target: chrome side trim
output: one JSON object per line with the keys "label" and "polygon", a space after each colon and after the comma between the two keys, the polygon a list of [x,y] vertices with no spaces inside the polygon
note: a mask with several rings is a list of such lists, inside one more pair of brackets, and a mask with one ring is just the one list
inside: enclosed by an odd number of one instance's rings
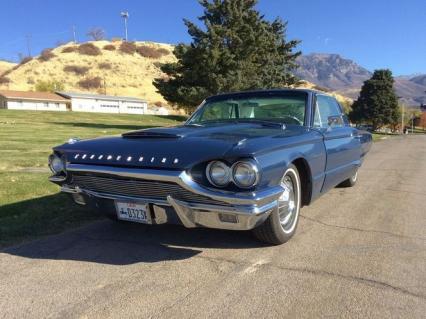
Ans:
{"label": "chrome side trim", "polygon": [[208,197],[215,200],[237,205],[263,205],[278,199],[284,189],[279,185],[262,190],[253,192],[238,192],[238,193],[220,190],[215,190],[202,186],[197,183],[184,171],[156,170],[150,169],[124,168],[107,166],[103,166],[76,164],[67,164],[67,171],[74,172],[97,173],[139,179],[153,180],[176,183],[187,190],[200,195]]}

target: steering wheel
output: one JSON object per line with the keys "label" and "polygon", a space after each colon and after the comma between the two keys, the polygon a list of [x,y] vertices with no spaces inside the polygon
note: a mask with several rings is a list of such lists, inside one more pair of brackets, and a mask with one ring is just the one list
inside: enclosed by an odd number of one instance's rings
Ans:
{"label": "steering wheel", "polygon": [[283,117],[288,118],[292,120],[298,124],[299,125],[303,126],[304,123],[301,120],[294,116],[288,115],[283,115]]}

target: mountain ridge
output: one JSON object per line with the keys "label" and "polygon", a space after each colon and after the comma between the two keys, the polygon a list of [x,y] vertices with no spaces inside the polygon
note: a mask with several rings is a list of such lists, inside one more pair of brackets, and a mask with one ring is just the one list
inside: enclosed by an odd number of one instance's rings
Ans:
{"label": "mountain ridge", "polygon": [[[300,67],[295,70],[295,74],[300,78],[344,95],[354,99],[358,96],[363,82],[371,77],[372,73],[352,60],[345,58],[338,54],[334,53],[311,53],[309,54],[300,56],[297,61]],[[414,75],[394,77],[395,81],[394,87],[398,96],[401,96],[401,100],[408,105],[417,106],[422,103],[426,103],[426,74],[414,74]]]}

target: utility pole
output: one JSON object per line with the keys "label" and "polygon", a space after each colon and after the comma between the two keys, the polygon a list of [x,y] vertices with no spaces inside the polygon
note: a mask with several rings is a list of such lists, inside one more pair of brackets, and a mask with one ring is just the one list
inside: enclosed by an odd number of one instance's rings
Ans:
{"label": "utility pole", "polygon": [[[401,102],[401,110],[402,108],[401,117],[401,134],[404,134],[404,120],[405,106],[403,102]],[[403,97],[399,96],[396,98],[400,99]]]}
{"label": "utility pole", "polygon": [[121,11],[121,16],[124,20],[125,30],[125,40],[127,43],[128,39],[128,34],[127,25],[127,21],[129,17],[129,15],[128,11],[123,11],[122,13]]}
{"label": "utility pole", "polygon": [[28,57],[29,57],[33,56],[31,54],[31,35],[26,35],[26,41],[27,47]]}
{"label": "utility pole", "polygon": [[76,32],[75,25],[72,26],[73,41],[76,45],[77,42],[76,39]]}

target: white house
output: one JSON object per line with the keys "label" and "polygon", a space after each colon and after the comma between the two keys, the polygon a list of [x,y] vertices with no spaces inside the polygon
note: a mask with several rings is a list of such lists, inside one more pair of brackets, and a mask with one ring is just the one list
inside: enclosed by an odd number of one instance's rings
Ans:
{"label": "white house", "polygon": [[65,98],[69,99],[71,103],[71,111],[89,112],[110,113],[144,114],[147,114],[148,105],[146,101],[138,98],[130,97],[114,96],[91,94],[68,92],[55,92]]}
{"label": "white house", "polygon": [[23,110],[33,110],[56,111],[67,111],[69,107],[69,103],[67,99],[57,94],[48,92],[17,91],[9,90],[0,90],[0,108],[6,109]]}

